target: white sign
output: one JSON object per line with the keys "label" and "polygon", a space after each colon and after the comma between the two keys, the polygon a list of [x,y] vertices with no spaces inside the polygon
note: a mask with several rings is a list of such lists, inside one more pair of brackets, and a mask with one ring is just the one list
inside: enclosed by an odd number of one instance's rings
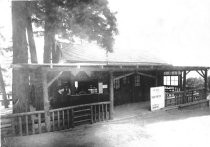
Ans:
{"label": "white sign", "polygon": [[103,89],[108,88],[108,85],[103,85]]}
{"label": "white sign", "polygon": [[101,93],[99,94],[103,93],[103,83],[98,83],[98,91],[99,89],[98,93]]}
{"label": "white sign", "polygon": [[165,93],[164,86],[160,86],[162,87],[151,87],[150,90],[150,99],[151,111],[154,111],[165,107]]}

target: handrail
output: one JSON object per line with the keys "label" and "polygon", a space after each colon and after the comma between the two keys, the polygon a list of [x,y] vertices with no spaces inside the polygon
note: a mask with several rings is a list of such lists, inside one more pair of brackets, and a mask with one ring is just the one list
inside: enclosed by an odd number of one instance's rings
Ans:
{"label": "handrail", "polygon": [[192,89],[184,91],[176,91],[170,92],[166,92],[166,94],[180,94],[186,92],[186,93],[189,92],[196,91],[205,90],[205,88],[200,88],[196,89]]}
{"label": "handrail", "polygon": [[[94,123],[110,119],[110,106],[111,102],[110,101],[106,101],[104,102],[92,103],[73,106],[66,107],[62,108],[48,110],[47,115],[43,115],[47,112],[46,111],[42,110],[41,111],[27,112],[13,114],[5,116],[2,116],[3,119],[9,119],[9,122],[7,122],[10,126],[12,130],[11,135],[18,135],[22,136],[23,135],[38,134],[48,131],[46,132],[51,131],[62,130],[72,128],[76,125],[87,123]],[[47,130],[48,128],[49,126],[49,130]],[[79,109],[74,109],[77,108]]]}
{"label": "handrail", "polygon": [[16,117],[28,115],[33,115],[42,113],[46,113],[45,112],[44,110],[42,110],[38,111],[28,112],[18,113],[12,114],[1,116],[1,118],[5,118]]}
{"label": "handrail", "polygon": [[184,91],[167,92],[166,94],[165,103],[166,107],[169,106],[184,104],[192,102],[199,101],[205,99],[205,95],[204,97],[205,92],[205,88],[201,88],[197,89],[192,89]]}
{"label": "handrail", "polygon": [[70,109],[72,109],[85,106],[90,106],[104,104],[109,104],[112,102],[108,101],[106,101],[104,102],[93,103],[78,105],[65,107],[61,108],[53,109],[49,110],[49,112],[60,111]]}
{"label": "handrail", "polygon": [[[92,103],[80,105],[71,106],[62,108],[54,109],[49,110],[49,112],[60,111],[70,109],[81,107],[86,106],[90,106],[104,104],[110,104],[110,101],[104,101],[106,102]],[[15,117],[29,115],[33,115],[41,113],[45,113],[45,112],[44,110],[40,110],[40,111],[27,112],[19,113],[11,114],[3,116],[0,117],[2,118],[6,118]]]}

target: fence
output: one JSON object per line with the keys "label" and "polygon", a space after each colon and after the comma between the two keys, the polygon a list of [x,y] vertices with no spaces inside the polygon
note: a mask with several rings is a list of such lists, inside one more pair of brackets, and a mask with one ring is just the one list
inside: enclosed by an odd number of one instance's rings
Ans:
{"label": "fence", "polygon": [[197,101],[201,100],[206,99],[205,94],[205,89],[191,89],[193,90],[182,91],[170,92],[166,92],[165,106],[167,107],[168,106],[172,106],[177,105],[184,104]]}
{"label": "fence", "polygon": [[[111,102],[107,101],[106,102],[102,102],[73,106],[62,108],[57,109],[53,109],[49,111],[50,115],[50,131],[54,131],[67,129],[72,128],[77,125],[79,125],[85,123],[93,123],[102,121],[107,120],[110,118],[110,103]],[[33,112],[19,113],[6,116],[4,116],[0,119],[7,119],[9,120],[11,125],[10,128],[10,135],[20,135],[20,136],[24,135],[39,134],[45,132],[47,132],[46,126],[45,115],[45,111],[35,111]]]}

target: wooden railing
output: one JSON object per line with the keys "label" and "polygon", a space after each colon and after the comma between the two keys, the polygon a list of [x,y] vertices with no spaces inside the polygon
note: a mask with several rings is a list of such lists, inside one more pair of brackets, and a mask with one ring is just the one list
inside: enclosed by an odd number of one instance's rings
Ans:
{"label": "wooden railing", "polygon": [[166,106],[164,107],[177,105],[184,104],[197,101],[201,100],[206,99],[205,94],[205,89],[193,89],[191,90],[184,91],[168,92],[166,94],[165,105]]}
{"label": "wooden railing", "polygon": [[[107,102],[103,102],[87,104],[74,106],[64,107],[66,108],[53,109],[49,110],[50,116],[50,131],[64,130],[65,129],[73,128],[74,126],[86,123],[93,123],[101,121],[108,120],[110,117],[110,101],[105,101]],[[35,111],[33,112],[19,113],[6,116],[2,116],[1,120],[2,119],[6,119],[10,120],[10,131],[11,129],[10,135],[20,135],[20,136],[24,135],[39,134],[45,132],[47,132],[45,117],[45,111]]]}

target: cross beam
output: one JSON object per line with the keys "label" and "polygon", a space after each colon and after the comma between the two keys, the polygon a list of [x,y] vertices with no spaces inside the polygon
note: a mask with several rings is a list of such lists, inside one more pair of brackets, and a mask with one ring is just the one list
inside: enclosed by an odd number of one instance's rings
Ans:
{"label": "cross beam", "polygon": [[63,71],[62,71],[58,73],[51,81],[47,83],[47,86],[49,89],[50,85],[52,85],[52,83],[56,80],[62,75]]}

